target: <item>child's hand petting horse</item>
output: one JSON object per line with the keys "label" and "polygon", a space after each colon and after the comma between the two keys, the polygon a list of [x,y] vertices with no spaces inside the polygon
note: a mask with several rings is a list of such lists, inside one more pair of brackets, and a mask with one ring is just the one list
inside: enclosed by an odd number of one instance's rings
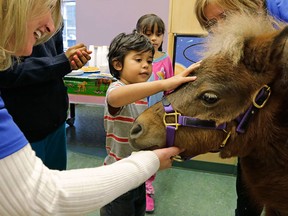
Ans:
{"label": "child's hand petting horse", "polygon": [[173,90],[179,86],[180,85],[184,83],[189,82],[196,80],[197,77],[195,76],[187,76],[194,71],[198,68],[199,68],[201,61],[198,62],[191,65],[182,72],[168,79],[164,80],[163,81],[163,87],[164,91],[168,91]]}

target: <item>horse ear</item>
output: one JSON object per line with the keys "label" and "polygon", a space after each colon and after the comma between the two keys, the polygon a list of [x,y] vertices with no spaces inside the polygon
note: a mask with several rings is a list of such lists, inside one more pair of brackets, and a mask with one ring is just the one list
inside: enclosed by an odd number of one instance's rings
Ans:
{"label": "horse ear", "polygon": [[[262,73],[268,70],[271,70],[271,66],[276,72],[281,72],[283,73],[278,75],[285,76],[288,83],[288,44],[287,40],[288,34],[288,26],[282,29],[279,33],[268,36],[264,36],[251,38],[245,41],[243,56],[243,62],[246,67],[257,73]],[[287,75],[283,74],[287,71]],[[285,82],[287,81],[281,80]]]}
{"label": "horse ear", "polygon": [[287,42],[288,34],[288,26],[287,26],[282,30],[281,30],[279,34],[275,36],[270,49],[269,58],[269,64],[273,66],[274,70],[279,72],[278,73],[276,78],[277,80],[277,90],[278,90],[283,93],[287,91],[288,89],[288,40]]}
{"label": "horse ear", "polygon": [[252,71],[257,73],[261,73],[265,70],[265,66],[267,62],[269,62],[268,56],[267,55],[270,51],[270,49],[272,41],[271,37],[252,37],[244,41],[243,60],[243,62],[248,69]]}
{"label": "horse ear", "polygon": [[281,62],[282,65],[287,67],[288,61],[288,45],[287,41],[288,33],[288,26],[286,26],[274,39],[272,43],[269,57],[270,63],[279,63],[279,59]]}

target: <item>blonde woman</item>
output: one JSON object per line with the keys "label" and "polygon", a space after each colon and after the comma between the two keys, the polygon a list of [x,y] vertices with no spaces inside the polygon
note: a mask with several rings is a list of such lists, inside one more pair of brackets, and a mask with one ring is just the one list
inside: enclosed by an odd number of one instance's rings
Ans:
{"label": "blonde woman", "polygon": [[278,20],[284,22],[288,22],[288,0],[196,0],[195,7],[196,16],[201,26],[208,31],[219,22],[223,21],[229,13],[241,12],[248,13],[266,13],[272,16]]}
{"label": "blonde woman", "polygon": [[[127,158],[108,166],[96,168],[62,171],[49,170],[35,155],[23,134],[16,125],[5,108],[2,98],[0,97],[0,192],[0,215],[83,215],[97,209],[110,202],[122,194],[138,186],[146,180],[159,169],[163,169],[171,167],[172,162],[170,158],[182,151],[177,148],[170,148],[152,151],[145,151],[134,154]],[[56,0],[0,0],[0,27],[1,31],[0,42],[0,72],[11,68],[13,56],[26,56],[31,54],[34,45],[45,41],[53,35],[61,26],[60,5],[60,1]]]}
{"label": "blonde woman", "polygon": [[[274,17],[277,20],[285,22],[288,22],[288,0],[196,0],[195,9],[196,16],[202,28],[210,32],[216,27],[218,23],[225,22],[226,17],[230,14],[237,13],[255,13],[261,15],[265,15]],[[235,216],[260,216],[262,211],[263,207],[254,202],[246,188],[245,185],[241,168],[241,159],[239,158],[237,166],[237,178],[236,182],[237,200],[237,206],[235,212]]]}

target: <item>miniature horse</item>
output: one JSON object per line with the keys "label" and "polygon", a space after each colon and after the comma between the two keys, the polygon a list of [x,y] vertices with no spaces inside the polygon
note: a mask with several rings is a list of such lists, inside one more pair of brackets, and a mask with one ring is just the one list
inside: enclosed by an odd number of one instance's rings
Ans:
{"label": "miniature horse", "polygon": [[130,141],[132,146],[137,149],[152,149],[175,145],[185,149],[180,156],[184,159],[188,159],[200,154],[211,152],[218,152],[222,158],[237,156],[241,158],[241,165],[244,180],[254,200],[260,205],[265,207],[266,215],[288,215],[288,64],[288,27],[276,27],[275,21],[273,25],[270,17],[255,17],[244,15],[238,15],[227,20],[223,26],[219,25],[212,36],[207,40],[207,48],[200,67],[192,74],[198,76],[195,81],[183,85],[158,103],[143,112],[135,121],[130,133]]}

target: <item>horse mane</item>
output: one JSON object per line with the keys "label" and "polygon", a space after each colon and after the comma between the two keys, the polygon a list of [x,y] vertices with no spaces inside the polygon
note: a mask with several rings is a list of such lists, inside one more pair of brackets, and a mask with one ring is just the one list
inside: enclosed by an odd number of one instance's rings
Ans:
{"label": "horse mane", "polygon": [[234,14],[236,15],[231,15],[223,22],[218,24],[218,26],[213,29],[213,33],[207,38],[207,42],[204,46],[203,58],[206,58],[212,55],[221,54],[228,56],[232,63],[236,65],[240,60],[243,56],[243,50],[245,42],[247,39],[263,34],[270,33],[278,30],[282,24],[273,19],[272,17],[265,15],[257,14],[259,15],[245,14]]}

